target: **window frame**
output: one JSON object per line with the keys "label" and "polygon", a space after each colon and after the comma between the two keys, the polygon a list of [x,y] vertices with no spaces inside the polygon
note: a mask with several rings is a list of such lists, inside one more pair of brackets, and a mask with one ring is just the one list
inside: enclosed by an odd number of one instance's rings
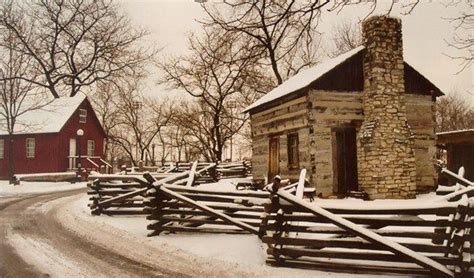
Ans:
{"label": "window frame", "polygon": [[26,138],[26,145],[25,143],[26,151],[26,158],[35,158],[36,149],[36,145],[35,138]]}
{"label": "window frame", "polygon": [[287,146],[288,164],[288,168],[291,169],[299,169],[299,138],[298,133],[291,133],[287,135]]}
{"label": "window frame", "polygon": [[87,123],[87,109],[84,109],[80,108],[79,111],[79,123]]}
{"label": "window frame", "polygon": [[[94,156],[95,152],[95,141],[93,140],[87,140],[87,156],[91,157]],[[91,142],[92,144],[92,145],[90,144]],[[92,146],[92,148],[89,147]],[[91,151],[92,149],[92,153]]]}
{"label": "window frame", "polygon": [[0,139],[0,159],[4,159],[5,151],[5,147],[4,145],[5,141],[4,139]]}

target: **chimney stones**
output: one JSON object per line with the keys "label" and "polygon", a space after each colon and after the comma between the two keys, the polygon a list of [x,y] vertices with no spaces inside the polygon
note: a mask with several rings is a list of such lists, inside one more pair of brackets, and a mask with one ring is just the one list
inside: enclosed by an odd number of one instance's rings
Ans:
{"label": "chimney stones", "polygon": [[415,198],[416,186],[415,180],[416,174],[415,159],[413,149],[414,139],[407,122],[404,94],[404,70],[402,36],[401,23],[400,19],[393,18],[386,16],[375,16],[366,20],[363,24],[363,32],[366,49],[363,62],[364,78],[364,92],[363,96],[364,120],[359,133],[357,147],[359,188],[368,193],[372,199],[389,198]]}

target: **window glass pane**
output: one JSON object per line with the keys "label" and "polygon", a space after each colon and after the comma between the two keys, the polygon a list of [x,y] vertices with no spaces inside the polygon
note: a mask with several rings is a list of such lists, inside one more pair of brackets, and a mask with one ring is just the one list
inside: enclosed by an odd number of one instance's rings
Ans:
{"label": "window glass pane", "polygon": [[88,141],[87,148],[87,155],[90,156],[94,156],[95,150],[95,142],[92,140],[88,140],[87,143]]}
{"label": "window glass pane", "polygon": [[87,117],[87,110],[85,109],[80,109],[79,112],[79,122],[82,123],[86,123]]}
{"label": "window glass pane", "polygon": [[291,168],[298,168],[299,166],[298,147],[298,134],[292,134],[288,135],[288,166]]}
{"label": "window glass pane", "polygon": [[27,138],[26,141],[26,154],[27,158],[34,158],[35,156],[35,139],[33,138]]}

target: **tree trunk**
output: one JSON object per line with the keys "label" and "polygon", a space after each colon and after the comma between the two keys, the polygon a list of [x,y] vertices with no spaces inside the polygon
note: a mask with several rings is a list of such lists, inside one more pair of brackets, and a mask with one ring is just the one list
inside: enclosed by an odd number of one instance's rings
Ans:
{"label": "tree trunk", "polygon": [[13,184],[15,182],[13,178],[14,174],[14,143],[13,134],[9,134],[7,138],[8,138],[8,179],[10,183],[11,184]]}

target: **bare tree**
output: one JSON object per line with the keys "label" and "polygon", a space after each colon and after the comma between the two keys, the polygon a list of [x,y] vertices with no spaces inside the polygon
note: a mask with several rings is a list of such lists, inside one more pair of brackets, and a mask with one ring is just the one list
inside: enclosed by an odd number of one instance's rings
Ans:
{"label": "bare tree", "polygon": [[[454,48],[459,54],[453,55],[447,55],[456,60],[460,61],[460,71],[459,69],[458,74],[471,66],[474,60],[474,39],[473,35],[474,23],[474,1],[465,1],[467,8],[460,12],[458,16],[446,18],[450,23],[454,25],[455,31],[453,35],[452,39],[446,41],[450,47]],[[460,5],[464,0],[451,0],[448,4],[448,6],[453,6]]]}
{"label": "bare tree", "polygon": [[436,108],[436,112],[437,132],[465,129],[470,129],[474,128],[474,109],[469,101],[462,97],[457,93],[452,93],[441,98],[437,100]]}
{"label": "bare tree", "polygon": [[136,65],[148,59],[154,53],[137,45],[138,41],[146,35],[145,31],[133,28],[128,18],[121,14],[112,0],[34,0],[17,2],[10,0],[4,2],[0,9],[0,29],[9,31],[16,38],[17,44],[14,50],[30,57],[32,62],[32,68],[41,74],[40,78],[32,78],[27,75],[16,75],[8,78],[24,80],[43,88],[48,89],[56,99],[65,91],[72,96],[102,80],[106,80],[117,74],[130,70]]}
{"label": "bare tree", "polygon": [[[183,90],[196,99],[196,105],[188,104],[188,110],[196,114],[195,118],[186,111],[181,111],[186,117],[179,121],[181,125],[191,128],[188,124],[197,124],[203,132],[207,133],[208,139],[201,138],[201,144],[207,148],[209,161],[221,161],[225,142],[234,134],[239,131],[246,121],[246,115],[234,114],[230,113],[229,103],[237,103],[243,106],[254,100],[255,92],[245,84],[251,84],[258,73],[255,66],[255,59],[249,56],[250,51],[242,40],[237,39],[236,35],[216,29],[206,30],[200,39],[192,35],[189,40],[189,49],[191,53],[185,56],[170,59],[158,65],[163,74],[161,82],[168,84],[170,88]],[[193,128],[193,132],[202,132]],[[200,116],[200,122],[195,121]]]}
{"label": "bare tree", "polygon": [[139,84],[143,82],[141,78],[127,80],[129,83],[124,83],[118,88],[118,95],[114,97],[113,101],[116,108],[114,115],[114,126],[109,135],[109,139],[112,144],[116,144],[126,155],[129,158],[133,165],[137,165],[139,160],[144,160],[151,156],[150,147],[163,127],[167,125],[171,118],[173,112],[173,107],[170,103],[170,101],[164,100],[160,102],[146,98],[141,94]]}
{"label": "bare tree", "polygon": [[[234,34],[236,38],[244,39],[248,43],[248,47],[253,49],[252,54],[260,58],[260,62],[270,67],[277,84],[280,84],[291,75],[306,67],[314,65],[315,47],[318,43],[316,28],[321,13],[320,9],[329,3],[329,0],[323,1],[297,0],[286,1],[282,0],[274,1],[234,0],[236,1],[224,1],[224,4],[201,4],[210,19],[202,23],[208,26],[216,26]],[[289,59],[299,55],[302,59]]]}
{"label": "bare tree", "polygon": [[334,25],[331,32],[332,36],[332,45],[330,46],[329,55],[331,57],[335,57],[359,46],[363,43],[362,33],[360,28],[360,24],[349,22],[351,21],[343,21]]}
{"label": "bare tree", "polygon": [[46,94],[42,91],[35,88],[33,84],[23,80],[9,78],[13,76],[20,76],[24,75],[35,76],[31,71],[31,58],[27,55],[14,51],[15,46],[18,42],[16,38],[8,31],[0,35],[1,46],[0,47],[0,96],[1,100],[0,105],[0,125],[8,134],[6,150],[8,154],[8,167],[7,174],[10,182],[13,182],[14,168],[14,134],[22,128],[28,128],[27,123],[21,121],[21,116],[41,108],[49,102]]}

